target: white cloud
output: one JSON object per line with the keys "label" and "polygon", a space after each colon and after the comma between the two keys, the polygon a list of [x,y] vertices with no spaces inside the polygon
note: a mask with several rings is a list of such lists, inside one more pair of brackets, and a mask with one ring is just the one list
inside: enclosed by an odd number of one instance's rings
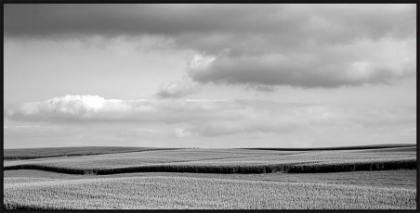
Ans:
{"label": "white cloud", "polygon": [[198,92],[199,88],[196,82],[194,82],[189,78],[184,76],[184,77],[181,81],[173,82],[169,83],[171,84],[161,84],[157,92],[156,96],[163,99],[170,98],[181,98]]}
{"label": "white cloud", "polygon": [[128,122],[132,121],[139,122],[163,122],[165,123],[200,122],[204,120],[227,119],[234,119],[241,115],[237,113],[230,114],[232,108],[238,107],[234,104],[228,104],[229,100],[208,100],[204,99],[192,100],[173,100],[151,99],[128,100],[106,99],[98,96],[86,95],[67,95],[63,97],[58,97],[44,101],[38,102],[31,102],[25,103],[16,108],[10,109],[5,109],[4,113],[6,117],[16,120],[38,121],[61,122],[99,122],[103,121]]}
{"label": "white cloud", "polygon": [[192,133],[185,129],[181,128],[176,128],[174,131],[174,135],[177,137],[181,138],[185,137],[189,137],[193,135]]}
{"label": "white cloud", "polygon": [[[378,128],[415,128],[416,108],[390,108],[376,109],[354,108],[350,106],[332,106],[309,104],[288,104],[271,101],[251,100],[211,100],[201,99],[171,100],[151,99],[127,100],[105,99],[99,96],[81,95],[68,95],[60,98],[55,98],[40,102],[26,103],[15,109],[9,109],[5,110],[5,116],[13,120],[22,121],[53,122],[58,123],[81,122],[85,123],[98,122],[133,122],[147,124],[176,124],[184,126],[175,130],[174,134],[178,137],[201,136],[215,136],[236,134],[271,133],[281,134],[310,128],[314,126],[329,128],[329,127],[350,129],[355,128],[373,129]],[[156,131],[145,128],[121,132],[121,134],[156,135]]]}

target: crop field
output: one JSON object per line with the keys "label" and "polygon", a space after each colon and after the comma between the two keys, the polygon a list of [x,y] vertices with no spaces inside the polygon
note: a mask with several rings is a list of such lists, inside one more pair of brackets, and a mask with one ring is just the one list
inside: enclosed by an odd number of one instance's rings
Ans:
{"label": "crop field", "polygon": [[292,183],[284,183],[253,181],[176,177],[141,177],[94,179],[85,179],[37,182],[37,184],[23,183],[8,184],[5,188],[5,205],[13,208],[14,201],[18,200],[28,207],[35,206],[39,208],[66,209],[116,208],[121,209],[133,208],[138,209],[152,209],[156,208],[171,209],[184,209],[188,208],[209,209],[298,209],[302,208],[327,209],[359,209],[363,208],[388,209],[415,208],[416,202],[416,191],[408,189],[376,188],[327,184]]}
{"label": "crop field", "polygon": [[4,170],[17,169],[39,169],[49,171],[54,171],[72,174],[84,174],[88,172],[94,172],[100,174],[113,174],[127,172],[158,172],[162,171],[171,172],[231,173],[262,173],[279,171],[294,172],[327,172],[394,169],[396,168],[409,169],[417,168],[416,155],[415,151],[408,152],[404,151],[394,150],[379,152],[361,152],[357,150],[309,151],[279,151],[257,150],[246,150],[234,149],[230,150],[202,149],[181,149],[179,150],[165,150],[86,156],[82,156],[75,158],[68,157],[21,160],[10,161],[4,162]]}
{"label": "crop field", "polygon": [[[356,147],[340,149],[310,150],[240,149],[170,149],[138,148],[138,151],[125,147],[118,149],[114,147],[94,148],[97,154],[89,155],[51,157],[49,150],[39,149],[39,155],[33,150],[26,156],[45,156],[38,158],[16,158],[8,152],[8,159],[18,160],[4,160],[4,208],[11,209],[237,209],[415,209],[417,205],[416,178],[417,170],[416,145],[396,146]],[[66,148],[61,148],[60,153],[70,153]],[[15,152],[16,156],[25,156],[25,153]]]}
{"label": "crop field", "polygon": [[137,152],[155,150],[163,150],[159,148],[135,147],[65,147],[63,148],[44,148],[40,149],[36,148],[16,149],[5,149],[3,155],[4,160],[16,160],[25,159],[46,158],[51,157],[72,156],[77,156],[92,155],[105,154],[120,153]]}

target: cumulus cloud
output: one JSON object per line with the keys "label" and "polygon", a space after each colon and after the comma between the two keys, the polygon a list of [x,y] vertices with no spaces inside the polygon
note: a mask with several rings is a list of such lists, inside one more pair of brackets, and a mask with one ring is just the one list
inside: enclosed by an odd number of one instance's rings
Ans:
{"label": "cumulus cloud", "polygon": [[161,84],[156,94],[157,97],[160,98],[166,99],[167,98],[181,98],[195,93],[199,91],[197,83],[192,81],[190,78],[186,77],[185,76],[182,80],[174,82],[172,82],[168,84]]}
{"label": "cumulus cloud", "polygon": [[[276,86],[289,86],[307,88],[319,87],[330,88],[368,84],[390,84],[399,79],[416,75],[416,5],[368,4],[359,5],[355,4],[347,5],[327,4],[313,5],[295,4],[263,5],[129,5],[51,5],[9,4],[5,6],[4,23],[5,38],[76,38],[100,35],[106,37],[124,36],[129,37],[153,37],[172,40],[171,47],[184,48],[197,52],[200,63],[190,66],[188,74],[193,80],[200,83],[210,82],[243,85],[247,87],[269,91]],[[162,97],[180,97],[191,91],[174,83],[168,86],[163,86],[157,95]],[[198,62],[196,56],[192,62]]]}
{"label": "cumulus cloud", "polygon": [[[284,134],[317,126],[343,128],[362,128],[366,129],[400,127],[405,129],[416,127],[416,108],[408,108],[361,109],[350,107],[343,107],[308,104],[288,104],[271,101],[253,100],[214,100],[198,99],[194,100],[182,99],[169,100],[155,99],[127,100],[105,99],[99,96],[85,95],[67,95],[67,96],[55,98],[39,102],[25,103],[18,107],[5,110],[5,117],[19,121],[39,121],[59,123],[77,122],[81,123],[98,122],[132,122],[148,124],[154,123],[175,124],[183,126],[178,128],[173,132],[176,137],[202,136],[209,137],[236,134],[269,133]],[[151,129],[141,129],[142,134],[156,134]]]}
{"label": "cumulus cloud", "polygon": [[5,116],[14,120],[40,121],[61,122],[100,122],[104,121],[127,122],[154,122],[175,123],[190,122],[188,123],[201,122],[205,120],[230,119],[234,119],[240,116],[240,112],[230,114],[230,112],[238,107],[236,104],[228,104],[229,100],[209,100],[205,99],[191,100],[187,99],[177,100],[149,99],[129,100],[107,99],[94,95],[65,95],[67,96],[53,98],[45,101],[22,103],[19,107],[4,110]]}

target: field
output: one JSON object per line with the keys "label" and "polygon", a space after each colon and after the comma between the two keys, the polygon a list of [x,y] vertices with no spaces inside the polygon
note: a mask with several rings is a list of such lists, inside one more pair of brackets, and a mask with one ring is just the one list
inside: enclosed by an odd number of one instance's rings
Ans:
{"label": "field", "polygon": [[105,154],[120,153],[137,152],[155,150],[165,150],[160,148],[135,147],[66,147],[62,148],[45,148],[39,149],[35,148],[11,149],[4,149],[4,160],[34,159],[37,158],[58,157],[65,156],[75,156],[94,155]]}
{"label": "field", "polygon": [[[53,158],[49,151],[40,149],[39,154],[33,149],[30,156],[44,156],[37,158],[22,158],[26,154],[12,150],[4,150],[9,154],[4,162],[4,208],[9,209],[187,209],[415,209],[417,205],[416,181],[417,165],[415,145],[358,147],[338,149],[301,149],[287,150],[265,149],[174,149],[170,150],[147,148],[123,148],[119,149],[107,147],[101,148],[90,148],[97,153],[84,155],[80,151],[78,157],[59,155]],[[69,153],[64,149],[53,152]],[[15,158],[9,153],[14,153],[21,158]]]}

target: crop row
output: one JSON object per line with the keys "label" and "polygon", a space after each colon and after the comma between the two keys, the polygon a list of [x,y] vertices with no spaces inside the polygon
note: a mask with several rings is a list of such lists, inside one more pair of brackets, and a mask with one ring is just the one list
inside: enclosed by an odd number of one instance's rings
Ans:
{"label": "crop row", "polygon": [[35,169],[54,172],[70,174],[91,175],[106,175],[123,173],[146,172],[177,172],[200,173],[219,173],[223,174],[234,173],[248,174],[257,173],[270,173],[275,172],[298,173],[314,173],[337,172],[360,171],[390,170],[401,169],[417,169],[417,163],[416,159],[405,159],[403,160],[373,161],[355,162],[349,162],[305,163],[301,162],[258,165],[245,165],[247,164],[231,165],[227,164],[223,165],[208,165],[178,164],[145,165],[141,166],[104,169],[84,169],[37,164],[28,164],[9,166],[4,167],[4,170],[31,169]]}

